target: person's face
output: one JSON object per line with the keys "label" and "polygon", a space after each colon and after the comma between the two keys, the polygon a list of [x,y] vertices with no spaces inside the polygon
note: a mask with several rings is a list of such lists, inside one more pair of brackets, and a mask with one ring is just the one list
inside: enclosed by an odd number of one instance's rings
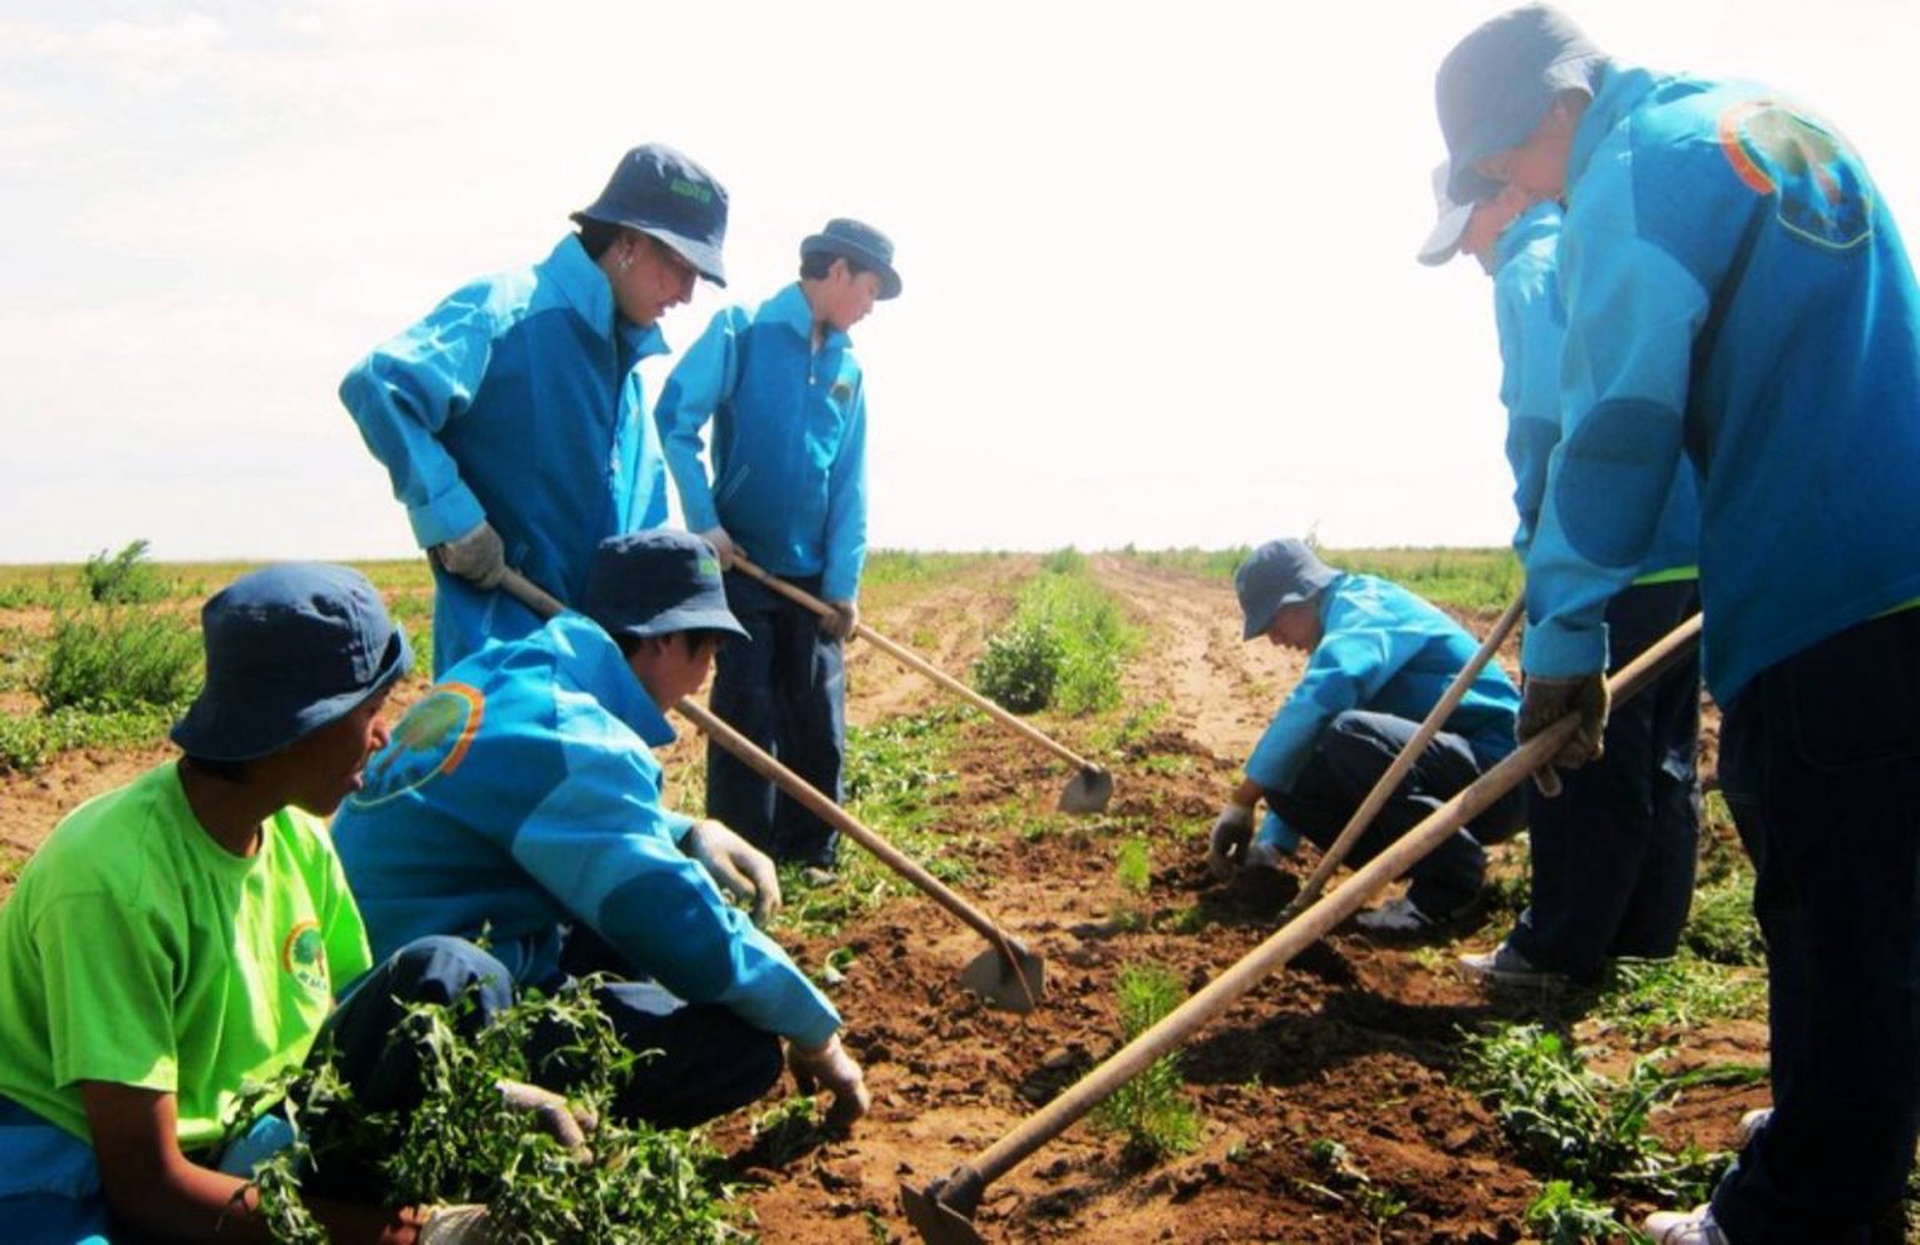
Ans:
{"label": "person's face", "polygon": [[617,306],[623,318],[640,327],[651,327],[665,311],[690,300],[698,274],[692,265],[671,248],[648,235],[629,230],[623,232],[610,249],[613,253],[609,274]]}
{"label": "person's face", "polygon": [[1272,645],[1308,652],[1317,647],[1322,637],[1322,630],[1317,599],[1282,606],[1264,633]]}
{"label": "person's face", "polygon": [[870,271],[853,274],[844,259],[835,259],[822,286],[822,319],[840,331],[846,332],[870,313],[881,292],[882,282],[880,275]]}
{"label": "person's face", "polygon": [[1494,196],[1475,204],[1461,239],[1460,249],[1475,258],[1486,272],[1492,273],[1494,251],[1497,241],[1518,214],[1533,201],[1533,197],[1513,183],[1507,183]]}
{"label": "person's face", "polygon": [[361,789],[366,761],[389,741],[389,729],[382,715],[391,689],[385,687],[343,717],[299,739],[283,751],[295,793],[289,802],[316,816],[329,817],[348,796]]}
{"label": "person's face", "polygon": [[1585,108],[1585,97],[1576,94],[1556,101],[1525,141],[1517,147],[1482,158],[1474,163],[1474,170],[1492,181],[1513,185],[1536,199],[1564,197],[1569,159],[1574,133]]}
{"label": "person's face", "polygon": [[686,633],[647,637],[634,652],[630,664],[635,674],[657,705],[664,709],[699,691],[709,677],[719,642],[711,637],[695,644]]}

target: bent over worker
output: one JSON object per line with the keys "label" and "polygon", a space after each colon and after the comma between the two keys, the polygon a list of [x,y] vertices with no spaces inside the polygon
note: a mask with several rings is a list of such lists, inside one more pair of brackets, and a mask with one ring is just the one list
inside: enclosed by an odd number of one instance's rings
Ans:
{"label": "bent over worker", "polygon": [[491,639],[515,638],[537,629],[541,621],[523,605],[494,590],[508,564],[567,600],[578,600],[596,544],[606,537],[661,525],[668,517],[665,478],[656,431],[643,410],[639,363],[668,349],[657,323],[663,312],[690,299],[696,277],[725,286],[721,255],[729,209],[726,190],[701,167],[669,146],[648,143],[624,155],[597,200],[572,216],[578,227],[537,264],[475,281],[455,292],[419,322],[373,350],[343,380],[339,394],[374,456],[385,465],[420,546],[431,551],[435,581],[433,668],[437,675]]}
{"label": "bent over worker", "polygon": [[719,566],[709,544],[685,532],[662,529],[603,541],[590,570],[581,613],[564,612],[527,637],[490,646],[456,665],[407,713],[334,824],[335,837],[377,951],[429,935],[486,938],[516,986],[552,991],[577,974],[604,971],[617,977],[594,992],[627,1048],[646,1053],[616,1104],[625,1115],[662,1126],[688,1127],[756,1100],[779,1078],[784,1038],[787,1062],[802,1083],[821,1082],[834,1093],[833,1119],[848,1123],[867,1108],[863,1074],[839,1042],[839,1013],[780,947],[724,896],[722,886],[749,900],[763,918],[779,905],[773,863],[717,821],[695,821],[662,806],[659,763],[651,749],[675,738],[663,711],[704,683],[718,645],[744,633],[727,608]]}

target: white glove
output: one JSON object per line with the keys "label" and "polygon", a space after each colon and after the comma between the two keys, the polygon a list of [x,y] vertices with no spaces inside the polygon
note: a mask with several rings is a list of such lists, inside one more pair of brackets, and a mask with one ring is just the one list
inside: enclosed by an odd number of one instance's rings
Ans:
{"label": "white glove", "polygon": [[427,1208],[415,1238],[417,1245],[490,1245],[491,1235],[488,1225],[488,1210],[484,1205],[462,1204]]}
{"label": "white glove", "polygon": [[1217,878],[1228,879],[1244,857],[1253,833],[1252,807],[1230,802],[1223,807],[1211,829],[1207,862],[1210,870]]}
{"label": "white glove", "polygon": [[492,589],[500,583],[506,571],[504,546],[499,534],[483,519],[477,526],[453,540],[434,546],[432,552],[439,564],[450,573],[471,582],[481,589]]}
{"label": "white glove", "polygon": [[723,526],[718,525],[697,533],[713,547],[723,571],[731,569],[740,552],[730,535]]}
{"label": "white glove", "polygon": [[843,642],[851,638],[859,623],[859,612],[857,602],[852,600],[828,602],[830,612],[821,618],[821,629],[833,638]]}
{"label": "white glove", "polygon": [[699,862],[718,885],[737,898],[750,903],[752,919],[756,925],[763,926],[780,908],[782,900],[775,863],[723,823],[710,819],[696,822],[680,843],[681,851]]}
{"label": "white glove", "polygon": [[823,1046],[813,1051],[805,1051],[796,1043],[788,1043],[788,1065],[802,1093],[813,1093],[816,1087],[826,1089],[834,1096],[825,1121],[830,1128],[845,1130],[870,1109],[871,1099],[861,1068],[844,1050],[837,1033]]}

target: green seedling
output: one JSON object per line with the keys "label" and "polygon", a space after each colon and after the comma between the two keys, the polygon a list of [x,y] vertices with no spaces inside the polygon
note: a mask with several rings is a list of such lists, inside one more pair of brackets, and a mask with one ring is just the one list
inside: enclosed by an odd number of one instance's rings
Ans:
{"label": "green seedling", "polygon": [[1565,1180],[1549,1181],[1525,1213],[1525,1222],[1533,1231],[1535,1238],[1547,1245],[1581,1245],[1596,1241],[1645,1241],[1644,1236],[1620,1223],[1610,1206],[1593,1199],[1588,1192]]}
{"label": "green seedling", "polygon": [[[1094,1113],[1096,1127],[1125,1134],[1128,1156],[1153,1161],[1191,1150],[1199,1139],[1199,1117],[1181,1095],[1183,1083],[1177,1052],[1163,1056],[1104,1100]],[[1180,1004],[1184,995],[1179,978],[1172,970],[1157,964],[1124,965],[1117,978],[1117,1001],[1124,1042],[1132,1040]]]}

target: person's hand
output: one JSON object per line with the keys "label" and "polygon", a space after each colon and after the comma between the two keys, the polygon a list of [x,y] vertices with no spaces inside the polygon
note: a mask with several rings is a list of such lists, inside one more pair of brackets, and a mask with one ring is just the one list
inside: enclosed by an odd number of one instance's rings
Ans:
{"label": "person's hand", "polygon": [[699,862],[719,886],[740,900],[750,903],[752,920],[762,927],[780,909],[782,898],[774,862],[723,823],[709,819],[696,822],[680,844],[682,851]]}
{"label": "person's hand", "polygon": [[826,1122],[831,1129],[845,1130],[870,1109],[871,1097],[859,1065],[845,1052],[837,1033],[823,1047],[809,1051],[790,1041],[788,1051],[788,1065],[802,1093],[811,1094],[817,1088],[823,1088],[832,1094],[833,1100],[828,1110]]}
{"label": "person's hand", "polygon": [[822,616],[821,627],[830,637],[843,642],[851,638],[859,622],[859,612],[856,600],[828,602],[830,612]]}
{"label": "person's hand", "polygon": [[415,1238],[417,1245],[491,1245],[491,1233],[488,1224],[488,1210],[484,1205],[462,1204],[423,1208],[422,1219]]}
{"label": "person's hand", "polygon": [[1217,878],[1228,879],[1242,860],[1253,833],[1253,808],[1230,801],[1224,806],[1211,828],[1207,861],[1210,870]]}
{"label": "person's hand", "polygon": [[727,530],[722,526],[717,525],[697,533],[713,547],[723,571],[732,569],[739,550]]}
{"label": "person's hand", "polygon": [[471,582],[482,590],[490,590],[500,583],[506,572],[504,545],[501,536],[483,519],[477,526],[453,540],[434,546],[431,552],[439,564],[450,573]]}
{"label": "person's hand", "polygon": [[578,1158],[588,1154],[586,1135],[595,1122],[590,1114],[577,1114],[567,1098],[560,1094],[533,1084],[503,1078],[495,1081],[495,1086],[510,1107],[526,1113],[535,1127]]}
{"label": "person's hand", "polygon": [[1603,674],[1594,674],[1570,677],[1527,676],[1524,681],[1522,701],[1516,725],[1516,739],[1522,744],[1544,732],[1569,714],[1578,714],[1579,725],[1547,763],[1535,771],[1534,780],[1542,795],[1554,799],[1563,789],[1557,769],[1574,769],[1600,757],[1604,748],[1604,731],[1609,710],[1609,694]]}

